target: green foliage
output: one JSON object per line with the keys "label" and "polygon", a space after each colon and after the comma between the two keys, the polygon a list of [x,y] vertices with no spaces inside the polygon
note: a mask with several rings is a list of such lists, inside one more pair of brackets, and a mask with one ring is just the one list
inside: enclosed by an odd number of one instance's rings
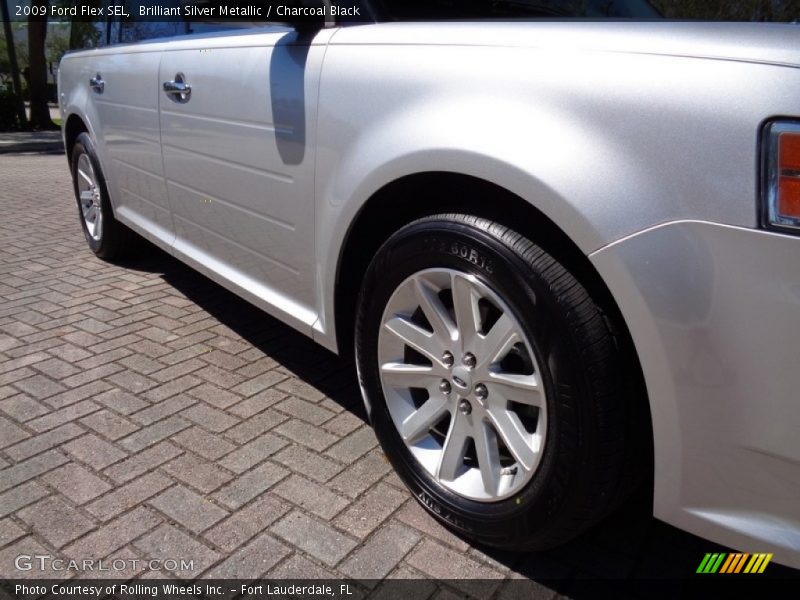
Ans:
{"label": "green foliage", "polygon": [[[10,85],[11,79],[11,68],[7,46],[8,42],[4,34],[0,35],[0,88],[4,84]],[[16,53],[17,61],[22,69],[24,59],[24,65],[27,65],[27,39],[20,39],[16,37],[14,46]],[[12,28],[19,30],[19,24],[13,22]]]}
{"label": "green foliage", "polygon": [[[102,35],[103,22],[82,22],[76,21],[71,24],[71,28],[69,44],[69,49],[80,49],[97,47]],[[87,0],[86,4],[93,4]]]}
{"label": "green foliage", "polygon": [[51,24],[48,31],[45,50],[47,61],[53,64],[54,68],[58,63],[63,55],[70,49],[70,29],[68,24]]}
{"label": "green foliage", "polygon": [[0,89],[0,131],[16,131],[24,129],[26,124],[20,122],[18,115],[18,101],[16,95],[9,89]]}
{"label": "green foliage", "polygon": [[769,21],[788,22],[800,19],[800,0],[649,0],[668,19],[728,20],[737,21]]}
{"label": "green foliage", "polygon": [[11,81],[11,66],[9,61],[5,36],[0,37],[0,88],[6,87]]}

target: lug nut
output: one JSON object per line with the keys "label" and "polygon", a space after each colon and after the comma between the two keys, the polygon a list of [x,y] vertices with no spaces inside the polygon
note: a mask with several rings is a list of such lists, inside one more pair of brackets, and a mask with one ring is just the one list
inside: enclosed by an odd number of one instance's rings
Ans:
{"label": "lug nut", "polygon": [[460,412],[465,415],[469,415],[472,411],[471,403],[466,399],[462,399],[458,406]]}
{"label": "lug nut", "polygon": [[471,353],[466,353],[463,357],[462,361],[463,361],[464,365],[468,367],[469,368],[474,368],[477,362],[475,356]]}
{"label": "lug nut", "polygon": [[488,389],[484,384],[480,383],[475,386],[474,390],[475,396],[482,400],[488,396]]}
{"label": "lug nut", "polygon": [[444,353],[442,357],[442,361],[447,367],[451,367],[454,363],[454,358],[453,354],[448,351],[444,352]]}
{"label": "lug nut", "polygon": [[446,380],[442,380],[439,386],[440,391],[445,394],[449,394],[451,391],[451,384]]}

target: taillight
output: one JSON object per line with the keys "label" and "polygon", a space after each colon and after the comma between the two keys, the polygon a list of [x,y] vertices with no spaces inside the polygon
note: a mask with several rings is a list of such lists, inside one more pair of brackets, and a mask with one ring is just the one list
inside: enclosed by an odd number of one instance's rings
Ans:
{"label": "taillight", "polygon": [[764,158],[764,201],[764,226],[781,229],[800,230],[800,122],[773,122],[766,127]]}

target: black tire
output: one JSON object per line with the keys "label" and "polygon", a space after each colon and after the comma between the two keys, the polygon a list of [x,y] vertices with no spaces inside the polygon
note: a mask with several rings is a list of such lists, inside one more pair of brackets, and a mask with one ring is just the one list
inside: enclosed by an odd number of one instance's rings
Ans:
{"label": "black tire", "polygon": [[[360,381],[378,439],[389,460],[420,503],[447,526],[481,543],[511,549],[546,549],[572,539],[617,507],[630,488],[627,454],[634,451],[630,437],[622,361],[603,313],[578,280],[551,256],[523,236],[499,224],[472,216],[449,214],[421,219],[399,230],[380,249],[370,264],[360,293],[356,326],[356,353]],[[542,458],[531,480],[514,497],[488,502],[475,501],[450,491],[423,469],[402,440],[392,420],[381,386],[378,361],[378,336],[386,304],[397,286],[413,273],[432,268],[455,269],[471,274],[493,289],[518,317],[534,349],[547,397],[547,435]]]}
{"label": "black tire", "polygon": [[[92,141],[88,133],[84,133],[78,135],[70,157],[70,165],[74,191],[81,225],[86,240],[93,253],[101,258],[108,260],[119,258],[129,249],[136,239],[135,234],[121,223],[115,219],[109,196],[105,178]],[[99,239],[95,239],[90,233],[83,215],[79,194],[78,165],[80,157],[84,154],[88,157],[95,175],[100,196],[103,224]]]}

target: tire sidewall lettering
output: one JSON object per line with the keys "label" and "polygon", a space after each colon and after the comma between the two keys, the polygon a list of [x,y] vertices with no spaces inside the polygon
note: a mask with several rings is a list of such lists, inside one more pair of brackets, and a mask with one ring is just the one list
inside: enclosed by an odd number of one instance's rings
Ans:
{"label": "tire sidewall lettering", "polygon": [[423,490],[420,490],[416,495],[421,504],[431,512],[438,516],[438,517],[467,532],[473,531],[473,528],[468,525],[464,520],[460,519],[436,501],[436,500]]}
{"label": "tire sidewall lettering", "polygon": [[472,245],[462,241],[448,240],[441,238],[426,238],[422,244],[431,251],[444,254],[464,260],[488,275],[493,275],[495,269],[493,260],[484,253],[483,251]]}

